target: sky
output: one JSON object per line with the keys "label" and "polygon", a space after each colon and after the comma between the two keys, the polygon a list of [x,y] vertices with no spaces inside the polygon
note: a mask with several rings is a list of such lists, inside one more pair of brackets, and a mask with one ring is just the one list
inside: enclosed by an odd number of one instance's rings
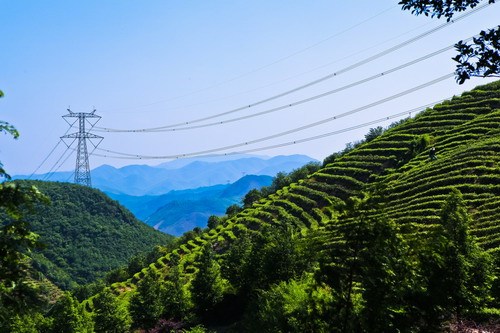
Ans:
{"label": "sky", "polygon": [[[105,137],[96,150],[89,141],[90,168],[106,164],[118,167],[130,164],[156,165],[180,156],[245,152],[267,156],[304,154],[320,160],[344,148],[346,143],[362,139],[370,127],[384,126],[409,115],[414,116],[418,108],[454,96],[492,79],[475,78],[462,85],[456,83],[454,77],[442,78],[455,70],[453,48],[393,72],[387,71],[430,54],[499,24],[500,4],[494,4],[447,25],[445,20],[414,15],[398,7],[397,0],[315,1],[266,0],[160,1],[101,0],[73,1],[0,0],[0,29],[2,36],[0,47],[0,89],[6,94],[0,101],[0,120],[7,121],[19,130],[20,136],[16,141],[7,135],[0,135],[0,160],[11,175],[67,171],[75,169],[76,141],[68,148],[60,140],[60,136],[77,132],[62,119],[69,107],[73,112],[93,112],[102,117],[90,133]],[[149,132],[108,132],[101,128],[132,130],[161,127],[181,123],[196,128]],[[421,38],[391,52],[392,48],[423,34]],[[412,113],[391,117],[413,109]],[[433,33],[425,33],[443,25]],[[439,82],[425,84],[439,78]]]}

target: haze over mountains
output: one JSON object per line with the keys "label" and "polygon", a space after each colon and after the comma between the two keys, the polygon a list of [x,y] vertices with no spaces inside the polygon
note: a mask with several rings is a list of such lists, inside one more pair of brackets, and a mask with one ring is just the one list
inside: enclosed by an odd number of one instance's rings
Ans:
{"label": "haze over mountains", "polygon": [[[305,155],[278,156],[272,157],[245,155],[235,155],[233,156],[182,159],[164,163],[157,166],[139,165],[131,165],[120,168],[104,165],[92,170],[92,186],[104,192],[127,208],[139,219],[161,231],[178,236],[196,227],[205,228],[209,215],[223,215],[229,206],[240,203],[243,196],[250,190],[270,185],[273,177],[279,172],[289,172],[315,160]],[[72,172],[58,172],[51,175],[50,180],[66,182],[72,180]],[[46,174],[32,176],[31,179],[45,179]],[[17,175],[14,179],[23,179],[28,177]]]}
{"label": "haze over mountains", "polygon": [[[377,132],[370,130],[364,140],[328,157],[322,165],[308,165],[288,175],[277,175],[270,187],[245,197],[244,209],[229,210],[228,215],[210,220],[208,228],[196,228],[175,240],[136,220],[128,211],[100,191],[69,183],[16,181],[17,188],[32,189],[32,184],[51,199],[52,204],[39,203],[22,215],[47,247],[29,252],[32,261],[31,272],[25,279],[32,305],[38,313],[34,319],[26,316],[16,320],[16,325],[26,318],[35,330],[2,329],[0,319],[0,332],[63,332],[61,328],[46,330],[44,323],[67,322],[66,308],[60,304],[78,304],[64,289],[75,290],[81,303],[78,315],[96,326],[103,309],[116,309],[121,321],[134,328],[121,331],[162,331],[166,327],[189,327],[201,324],[218,332],[395,332],[448,332],[449,322],[456,319],[456,306],[464,306],[463,318],[481,321],[485,332],[497,332],[500,315],[500,167],[500,84],[500,80],[453,98]],[[133,196],[120,194],[129,205],[149,210],[146,220],[157,228],[178,231],[177,225],[165,222],[165,216],[183,220],[179,208],[191,215],[179,225],[185,226],[214,201],[236,196],[269,180],[270,176],[247,175],[234,183],[172,191],[162,196]],[[104,318],[114,327],[118,316],[111,314]],[[215,301],[207,304],[205,295]],[[154,205],[164,204],[154,211]]]}
{"label": "haze over mountains", "polygon": [[222,184],[206,187],[184,190],[174,190],[166,194],[158,196],[133,196],[122,194],[106,193],[112,198],[118,201],[129,209],[135,216],[154,228],[171,235],[178,236],[196,227],[206,228],[208,218],[212,215],[220,216],[223,215],[228,207],[234,204],[240,204],[242,197],[252,189],[259,189],[265,186],[270,186],[273,177],[265,175],[249,175],[244,177],[231,184]]}
{"label": "haze over mountains", "polygon": [[[163,163],[157,166],[139,165],[131,165],[119,168],[107,165],[103,165],[92,170],[92,186],[107,193],[132,195],[130,196],[160,195],[165,194],[173,190],[182,190],[232,183],[246,175],[262,175],[273,176],[281,171],[288,172],[305,164],[316,160],[304,155],[277,156],[271,158],[263,156],[241,155],[236,156],[196,158],[184,159]],[[61,181],[65,182],[72,181],[72,172],[56,172],[48,179],[52,181]],[[34,175],[30,178],[42,180],[48,178],[46,174]],[[28,175],[15,175],[13,179],[27,179]]]}
{"label": "haze over mountains", "polygon": [[[319,170],[264,197],[258,198],[239,213],[224,217],[210,228],[185,234],[173,250],[129,279],[112,285],[126,303],[134,292],[140,293],[141,287],[155,275],[158,281],[174,286],[176,281],[186,281],[196,293],[199,284],[219,291],[220,301],[199,313],[206,326],[221,332],[412,332],[448,332],[448,320],[456,320],[456,306],[470,307],[463,315],[494,323],[495,327],[482,331],[497,332],[500,304],[500,225],[500,80],[441,103],[342,153],[332,155]],[[205,304],[204,299],[191,296],[192,300]],[[432,147],[437,151],[433,156],[429,154]]]}

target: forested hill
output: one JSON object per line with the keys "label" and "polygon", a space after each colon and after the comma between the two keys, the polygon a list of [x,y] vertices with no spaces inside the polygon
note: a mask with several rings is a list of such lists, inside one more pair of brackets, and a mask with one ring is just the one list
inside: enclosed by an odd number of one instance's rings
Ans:
{"label": "forested hill", "polygon": [[50,204],[38,203],[31,214],[25,214],[25,219],[31,224],[33,231],[40,235],[40,241],[45,244],[45,248],[31,254],[34,260],[34,267],[40,271],[57,285],[65,289],[92,282],[109,271],[118,267],[126,265],[131,257],[141,252],[149,251],[156,245],[165,245],[171,242],[173,237],[157,231],[136,219],[130,212],[98,190],[73,184],[35,181],[16,181],[35,186],[50,199]]}
{"label": "forested hill", "polygon": [[[471,318],[482,320],[500,315],[500,282],[498,269],[500,243],[500,80],[455,97],[389,129],[379,136],[371,136],[353,149],[332,155],[324,167],[306,178],[259,199],[236,214],[211,223],[210,228],[197,234],[192,232],[184,236],[175,250],[139,272],[132,279],[112,285],[116,293],[121,293],[120,302],[128,303],[134,328],[146,328],[174,323],[188,325],[199,323],[210,326],[232,328],[236,331],[263,332],[356,332],[435,331],[443,328],[449,318]],[[86,304],[88,310],[97,310],[92,297]],[[162,290],[167,286],[161,300],[152,290]],[[130,290],[138,290],[131,298],[127,296]]]}

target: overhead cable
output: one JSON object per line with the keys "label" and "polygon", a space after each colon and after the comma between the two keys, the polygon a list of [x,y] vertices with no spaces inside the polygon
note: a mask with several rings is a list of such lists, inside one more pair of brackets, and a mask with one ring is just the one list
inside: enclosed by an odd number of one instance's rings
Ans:
{"label": "overhead cable", "polygon": [[[403,116],[422,111],[432,106],[445,100],[443,99],[420,107],[387,116],[371,121],[334,131],[314,136],[281,143],[267,146],[242,150],[229,152],[228,153],[207,155],[208,153],[203,152],[197,153],[177,155],[172,156],[167,159],[178,159],[187,157],[200,156],[216,157],[217,156],[225,156],[255,152],[278,148],[316,140],[350,131],[372,125]],[[145,158],[127,156],[113,156],[101,154],[95,154],[94,152],[93,156],[108,158],[136,160]]]}
{"label": "overhead cable", "polygon": [[[33,178],[32,177],[41,167],[48,159],[53,153],[59,145],[61,142],[61,140],[60,139],[57,143],[48,154],[44,159],[38,166],[30,175],[28,178],[29,179]],[[64,135],[66,135],[69,131],[71,128],[72,127],[68,128]]]}
{"label": "overhead cable", "polygon": [[28,179],[31,179],[32,177],[40,168],[47,160],[53,153],[59,145],[61,143],[60,139],[55,146],[52,149],[49,153],[45,158],[38,166],[29,176]]}
{"label": "overhead cable", "polygon": [[152,156],[135,154],[125,153],[99,148],[97,150],[103,151],[114,154],[142,159],[173,159],[192,156],[208,154],[212,153],[236,148],[246,146],[265,141],[291,134],[311,128],[360,112],[373,107],[409,94],[432,85],[450,78],[454,76],[454,73],[450,73],[428,82],[406,90],[396,94],[358,108],[318,121],[279,133],[253,140],[226,146],[212,149],[184,154],[159,156]]}
{"label": "overhead cable", "polygon": [[165,125],[157,127],[138,129],[117,129],[101,127],[95,127],[95,129],[118,132],[138,132],[155,131],[163,129],[185,126],[217,118],[248,109],[277,99],[304,89],[315,85],[338,76],[375,60],[398,50],[425,37],[442,29],[471,15],[491,5],[490,3],[486,3],[476,7],[454,19],[441,24],[416,36],[394,46],[378,53],[337,71],[305,84],[292,89],[247,105],[243,106],[227,111],[209,116],[182,122]]}
{"label": "overhead cable", "polygon": [[[202,92],[206,91],[211,89],[237,80],[270,67],[307,51],[330,40],[343,34],[353,29],[382,15],[396,7],[398,7],[397,5],[393,5],[359,22],[354,24],[347,28],[341,31],[327,37],[313,44],[278,59],[267,64],[257,68],[231,78],[222,82],[217,83],[213,85],[203,88],[197,90],[183,95],[171,98],[167,100],[159,101],[139,106],[140,107],[149,106],[161,103],[186,97]],[[136,107],[131,107],[127,108],[120,108],[123,109],[127,109],[138,108]]]}
{"label": "overhead cable", "polygon": [[[59,170],[59,169],[67,160],[72,154],[72,153],[68,146],[66,149],[59,158],[54,164],[47,174],[46,173],[42,180],[49,180],[52,175]],[[70,154],[65,157],[64,160],[63,159],[64,155],[69,151],[70,151]],[[76,139],[72,141],[74,142]],[[61,160],[63,160],[62,163]]]}
{"label": "overhead cable", "polygon": [[[369,77],[341,87],[304,99],[283,105],[278,107],[244,116],[234,118],[205,124],[188,126],[176,128],[172,128],[152,130],[134,131],[135,132],[147,133],[166,132],[170,132],[196,129],[221,125],[248,119],[268,114],[307,103],[354,87],[381,77],[383,77],[400,70],[437,55],[453,48],[454,44],[441,49],[414,60],[393,68]],[[130,132],[128,131],[112,131],[106,130],[105,132]],[[468,41],[472,39],[472,37],[465,40]]]}

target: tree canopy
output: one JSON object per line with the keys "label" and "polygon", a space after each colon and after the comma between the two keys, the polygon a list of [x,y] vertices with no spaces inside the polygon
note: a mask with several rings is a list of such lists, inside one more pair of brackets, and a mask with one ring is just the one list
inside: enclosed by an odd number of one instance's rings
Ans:
{"label": "tree canopy", "polygon": [[[467,80],[474,76],[485,77],[500,77],[500,25],[495,27],[482,31],[474,38],[471,44],[460,41],[454,46],[459,54],[452,59],[458,63],[455,71],[457,83],[462,84]],[[403,10],[410,10],[414,14],[440,18],[445,17],[449,22],[455,14],[475,7],[485,0],[403,0],[399,2]],[[489,5],[495,3],[495,0],[488,0]]]}

